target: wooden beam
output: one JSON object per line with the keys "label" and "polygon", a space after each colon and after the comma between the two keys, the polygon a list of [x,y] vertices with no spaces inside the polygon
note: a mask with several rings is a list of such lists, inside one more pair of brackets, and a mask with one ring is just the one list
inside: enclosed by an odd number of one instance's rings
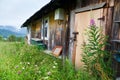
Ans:
{"label": "wooden beam", "polygon": [[76,13],[78,13],[88,11],[97,9],[101,8],[105,6],[106,2],[103,2],[103,3],[92,5],[85,7],[76,9],[75,12]]}

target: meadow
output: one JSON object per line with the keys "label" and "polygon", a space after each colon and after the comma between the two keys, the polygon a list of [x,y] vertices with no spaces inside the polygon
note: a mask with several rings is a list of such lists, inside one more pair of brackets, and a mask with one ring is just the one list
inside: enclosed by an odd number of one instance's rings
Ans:
{"label": "meadow", "polygon": [[66,60],[66,64],[63,68],[62,64],[62,60],[53,56],[47,54],[42,50],[38,49],[38,47],[30,45],[28,45],[23,42],[0,42],[0,80],[89,80],[91,77],[91,80],[96,80],[95,78],[90,76],[87,72],[81,70],[77,72],[68,60]]}

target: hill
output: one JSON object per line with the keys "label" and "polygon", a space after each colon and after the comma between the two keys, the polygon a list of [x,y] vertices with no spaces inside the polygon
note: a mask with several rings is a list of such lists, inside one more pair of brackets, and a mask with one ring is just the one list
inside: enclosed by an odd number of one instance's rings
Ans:
{"label": "hill", "polygon": [[6,38],[7,37],[11,35],[14,35],[18,37],[24,37],[26,34],[26,29],[24,28],[18,29],[12,26],[0,26],[0,35]]}

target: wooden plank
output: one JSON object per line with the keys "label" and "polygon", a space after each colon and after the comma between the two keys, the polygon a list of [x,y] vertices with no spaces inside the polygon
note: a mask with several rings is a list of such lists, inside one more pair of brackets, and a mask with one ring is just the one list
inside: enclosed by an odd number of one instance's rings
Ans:
{"label": "wooden plank", "polygon": [[112,40],[110,41],[120,43],[120,40]]}
{"label": "wooden plank", "polygon": [[81,12],[93,10],[101,8],[105,6],[106,2],[103,2],[103,3],[92,5],[86,7],[80,8],[75,10],[75,13],[80,13]]}
{"label": "wooden plank", "polygon": [[113,21],[116,23],[120,23],[120,21]]}
{"label": "wooden plank", "polygon": [[[69,48],[69,58],[73,64],[74,65],[75,65],[75,61],[76,49],[76,44],[75,46],[76,42],[74,42],[71,40],[70,39]],[[70,38],[73,38],[73,34],[72,34],[75,30],[75,26],[74,28],[75,22],[75,11],[74,10],[70,12],[70,19],[71,17],[70,22]]]}

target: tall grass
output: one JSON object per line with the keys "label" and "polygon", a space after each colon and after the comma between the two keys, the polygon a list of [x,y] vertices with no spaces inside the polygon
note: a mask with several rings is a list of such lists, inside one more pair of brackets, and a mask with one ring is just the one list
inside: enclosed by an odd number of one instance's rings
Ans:
{"label": "tall grass", "polygon": [[48,74],[49,75],[50,75],[54,73],[53,69],[57,70],[56,67],[58,65],[54,65],[54,63],[56,64],[60,63],[60,60],[56,58],[49,55],[46,55],[43,51],[39,50],[38,49],[36,46],[29,46],[25,44],[21,43],[7,42],[0,42],[0,79],[5,80],[37,80],[47,78],[49,78]]}
{"label": "tall grass", "polygon": [[44,53],[41,49],[40,51],[36,46],[29,46],[23,43],[7,42],[0,42],[0,80],[90,80],[97,80],[93,77],[92,77],[86,72],[81,69],[81,70],[76,71],[72,65],[68,60],[66,60],[66,64],[63,68],[62,65],[61,60],[59,59]]}

